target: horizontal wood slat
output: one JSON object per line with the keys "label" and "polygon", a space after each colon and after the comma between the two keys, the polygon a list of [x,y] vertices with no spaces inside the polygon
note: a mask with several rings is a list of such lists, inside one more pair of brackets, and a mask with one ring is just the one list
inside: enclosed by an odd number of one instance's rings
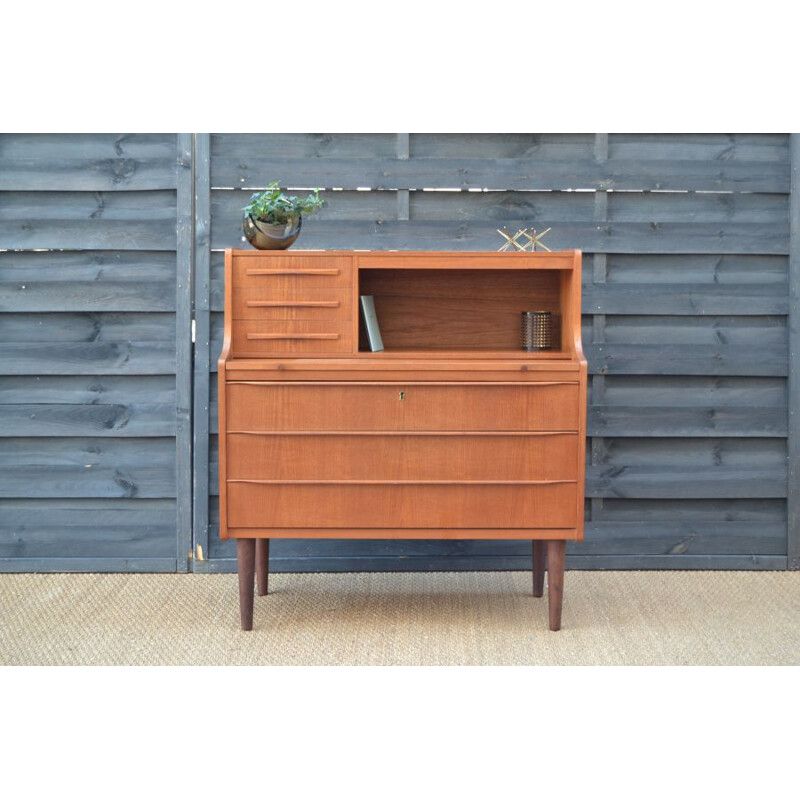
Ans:
{"label": "horizontal wood slat", "polygon": [[61,559],[98,558],[175,559],[174,547],[175,501],[154,499],[37,499],[0,500],[0,559]]}
{"label": "horizontal wood slat", "polygon": [[69,438],[0,438],[0,497],[11,498],[104,498],[175,498],[175,447],[173,439]]}
{"label": "horizontal wood slat", "polygon": [[353,189],[368,187],[373,190],[416,189],[431,187],[528,191],[533,190],[570,190],[575,189],[739,191],[785,193],[790,188],[786,163],[757,161],[730,161],[614,159],[600,162],[588,158],[576,161],[504,158],[453,158],[413,157],[408,159],[388,158],[270,158],[253,155],[246,158],[218,156],[212,160],[212,182],[214,186],[236,187],[257,184],[264,176],[281,174],[283,183],[290,186],[320,186]]}
{"label": "horizontal wood slat", "polygon": [[[553,230],[547,237],[547,244],[553,249],[579,248],[585,253],[643,253],[728,254],[767,254],[784,255],[788,253],[789,229],[787,222],[751,223],[712,223],[671,222],[655,225],[650,222],[614,222],[599,224],[591,220],[561,222],[554,226],[545,218],[541,227],[553,226]],[[521,215],[498,221],[458,221],[414,219],[399,221],[388,218],[329,220],[320,215],[320,219],[310,218],[303,228],[303,247],[311,249],[352,249],[369,242],[371,249],[430,250],[495,250],[500,245],[496,228],[505,224],[512,230],[530,226],[530,219]],[[212,247],[221,249],[240,246],[240,235],[232,224],[223,226],[220,221],[212,225]]]}
{"label": "horizontal wood slat", "polygon": [[698,284],[690,285],[650,284],[607,284],[589,284],[584,288],[582,308],[584,314],[676,314],[691,315],[714,314],[764,315],[786,314],[788,309],[788,297],[786,284]]}

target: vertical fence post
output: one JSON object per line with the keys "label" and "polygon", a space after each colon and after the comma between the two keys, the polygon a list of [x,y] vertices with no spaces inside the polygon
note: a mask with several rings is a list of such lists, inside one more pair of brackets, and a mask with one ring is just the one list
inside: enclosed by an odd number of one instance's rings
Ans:
{"label": "vertical fence post", "polygon": [[210,133],[200,134],[195,136],[195,279],[194,283],[195,323],[194,394],[194,422],[193,519],[195,560],[193,566],[194,571],[203,571],[202,562],[208,559],[209,547],[209,467],[210,403],[210,303],[211,287],[210,264]]}
{"label": "vertical fence post", "polygon": [[192,527],[192,470],[191,439],[192,435],[191,414],[192,380],[192,298],[191,294],[193,235],[193,134],[180,132],[177,136],[177,202],[176,223],[177,241],[176,264],[176,315],[175,319],[176,377],[176,520],[177,531],[176,550],[178,572],[188,572],[191,549]]}
{"label": "vertical fence post", "polygon": [[788,350],[789,354],[788,375],[788,434],[787,445],[788,463],[787,512],[788,548],[788,567],[795,570],[800,569],[800,475],[800,389],[800,134],[794,132],[791,136],[790,162],[791,168],[789,211],[790,234],[788,288],[789,293],[788,330]]}
{"label": "vertical fence post", "polygon": [[[608,191],[596,189],[594,196],[594,205],[593,218],[596,223],[605,225],[608,220]],[[591,406],[602,406],[605,401],[605,374],[592,374],[589,379],[591,383]],[[594,284],[605,283],[607,278],[607,253],[594,253],[593,258],[593,269],[592,280]],[[591,465],[596,468],[603,464],[606,452],[603,437],[591,436]],[[608,160],[608,133],[596,133],[595,138],[594,151],[595,161],[601,163]],[[605,342],[605,314],[593,313],[592,340],[595,345]],[[603,517],[603,498],[593,497],[590,502],[591,508],[591,520],[594,522]]]}
{"label": "vertical fence post", "polygon": [[[397,216],[398,220],[409,220],[409,206],[410,194],[408,189],[397,189]],[[396,133],[396,155],[399,160],[408,160],[410,153],[410,133]]]}

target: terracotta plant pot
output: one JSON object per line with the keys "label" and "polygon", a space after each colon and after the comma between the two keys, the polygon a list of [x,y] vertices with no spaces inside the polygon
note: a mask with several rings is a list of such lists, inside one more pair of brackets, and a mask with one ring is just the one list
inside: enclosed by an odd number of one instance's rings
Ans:
{"label": "terracotta plant pot", "polygon": [[302,224],[302,215],[291,216],[287,223],[281,224],[273,224],[252,218],[249,214],[245,214],[243,220],[243,230],[245,237],[250,244],[257,249],[266,250],[289,248],[299,236]]}

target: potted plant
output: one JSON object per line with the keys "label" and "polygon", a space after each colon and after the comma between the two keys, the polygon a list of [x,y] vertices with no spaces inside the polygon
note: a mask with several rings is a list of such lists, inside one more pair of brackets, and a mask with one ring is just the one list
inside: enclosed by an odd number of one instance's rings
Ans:
{"label": "potted plant", "polygon": [[302,214],[313,214],[323,206],[325,201],[319,196],[319,189],[315,189],[313,193],[304,198],[299,198],[287,195],[282,192],[277,182],[271,182],[265,191],[254,193],[244,210],[243,228],[246,239],[257,249],[285,249],[291,246],[299,235],[302,223]]}

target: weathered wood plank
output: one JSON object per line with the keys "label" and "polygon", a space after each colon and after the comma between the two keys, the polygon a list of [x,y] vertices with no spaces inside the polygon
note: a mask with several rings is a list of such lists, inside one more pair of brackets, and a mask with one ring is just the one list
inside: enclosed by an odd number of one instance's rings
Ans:
{"label": "weathered wood plank", "polygon": [[107,249],[130,250],[174,250],[176,245],[174,222],[162,220],[123,220],[119,221],[99,219],[93,220],[46,220],[30,218],[26,220],[0,221],[0,240],[7,249],[55,249],[88,250]]}
{"label": "weathered wood plank", "polygon": [[82,158],[124,158],[145,159],[174,158],[175,150],[175,133],[5,133],[0,136],[0,156],[6,158],[55,158],[59,159]]}
{"label": "weathered wood plank", "polygon": [[177,239],[175,296],[176,386],[175,428],[176,463],[175,467],[176,495],[176,529],[175,552],[178,572],[188,572],[192,543],[192,384],[193,380],[192,361],[192,299],[194,185],[193,162],[193,136],[189,133],[178,133],[177,138],[177,189],[176,234]]}
{"label": "weathered wood plank", "polygon": [[687,436],[683,437],[626,437],[618,438],[608,437],[602,464],[613,466],[678,469],[683,469],[688,473],[695,468],[715,467],[730,468],[779,468],[785,471],[786,461],[786,443],[776,437],[753,438],[720,436],[715,438]]}
{"label": "weathered wood plank", "polygon": [[454,152],[450,158],[418,157],[412,149],[412,157],[405,161],[397,158],[290,158],[261,155],[254,151],[252,155],[218,156],[212,161],[212,182],[215,187],[265,186],[278,174],[281,185],[304,187],[339,187],[347,189],[366,187],[377,190],[440,188],[507,190],[566,190],[571,189],[748,191],[771,193],[787,193],[789,186],[785,164],[770,161],[628,160],[615,159],[601,162],[592,159],[547,161],[536,158],[469,158]]}
{"label": "weathered wood plank", "polygon": [[55,342],[9,343],[0,348],[0,374],[11,375],[117,375],[131,374],[146,375],[175,374],[175,348],[172,342],[111,341],[107,342],[68,342],[63,344]]}
{"label": "weathered wood plank", "polygon": [[785,437],[787,430],[787,409],[783,407],[770,408],[725,406],[712,407],[664,406],[628,406],[594,405],[588,409],[587,432],[588,436],[645,436],[660,437],[713,436],[726,435],[734,437]]}
{"label": "weathered wood plank", "polygon": [[689,469],[648,468],[640,467],[589,465],[586,473],[587,497],[643,498],[735,498],[739,497],[764,498],[782,498],[787,496],[786,468],[758,469],[712,467],[697,467]]}
{"label": "weathered wood plank", "polygon": [[53,342],[83,342],[87,343],[141,341],[168,342],[174,345],[175,331],[175,319],[173,314],[155,313],[88,312],[84,313],[21,313],[0,315],[0,337],[5,342],[24,343]]}
{"label": "weathered wood plank", "polygon": [[176,246],[175,213],[175,191],[85,192],[0,192],[0,239],[5,249],[108,250],[174,250]]}
{"label": "weathered wood plank", "polygon": [[[210,135],[211,164],[222,158],[243,159],[250,155],[267,153],[274,158],[319,158],[352,157],[369,159],[382,156],[392,156],[395,152],[395,134],[391,133],[297,133],[216,133]],[[267,182],[274,180],[281,182],[281,177],[267,177]]]}
{"label": "weathered wood plank", "polygon": [[651,254],[610,254],[607,259],[607,282],[612,283],[674,284],[680,286],[686,284],[710,284],[716,286],[747,283],[756,285],[779,284],[786,286],[788,263],[787,256],[746,255]]}
{"label": "weathered wood plank", "polygon": [[601,522],[593,521],[586,524],[585,541],[572,545],[572,552],[584,555],[721,555],[786,555],[785,538],[785,523],[760,524],[727,522],[711,523],[703,521],[693,522]]}
{"label": "weathered wood plank", "polygon": [[[399,559],[395,557],[335,558],[284,558],[274,555],[270,552],[270,571],[275,573],[316,572],[405,571],[437,571],[530,570],[530,556],[442,557],[414,557]],[[786,556],[755,555],[661,556],[621,555],[586,556],[572,553],[568,543],[567,569],[644,570],[703,570],[708,569],[731,570],[786,570]],[[195,571],[199,573],[236,573],[236,562],[234,558],[205,561],[196,565]]]}
{"label": "weathered wood plank", "polygon": [[46,251],[42,252],[0,252],[0,312],[50,311],[173,311],[175,306],[175,255],[167,252],[63,252]]}
{"label": "weathered wood plank", "polygon": [[210,321],[211,291],[210,260],[211,191],[210,186],[211,143],[209,134],[197,134],[195,140],[195,257],[194,296],[196,329],[194,359],[194,379],[193,519],[193,535],[195,549],[201,547],[204,554],[209,553],[208,496],[209,429],[218,430],[217,408],[216,403],[211,417],[210,393],[212,389],[216,398],[216,381],[210,381]]}
{"label": "weathered wood plank", "polygon": [[97,405],[134,404],[142,407],[149,404],[171,407],[175,405],[175,380],[166,375],[144,376],[50,376],[24,377],[0,376],[0,413],[3,405],[26,403],[34,404]]}
{"label": "weathered wood plank", "polygon": [[607,283],[603,284],[589,283],[584,288],[582,295],[582,311],[586,314],[598,313],[631,315],[638,314],[702,315],[707,314],[769,315],[787,314],[788,309],[787,286],[780,284],[685,284],[681,285],[649,283]]}
{"label": "weathered wood plank", "polygon": [[768,349],[733,345],[684,345],[676,344],[662,345],[608,344],[584,345],[591,374],[691,375],[772,376],[785,376],[787,372],[787,348],[774,345]]}
{"label": "weathered wood plank", "polygon": [[0,497],[11,498],[32,497],[51,498],[59,497],[160,498],[175,497],[176,492],[174,439],[77,438],[0,438]]}
{"label": "weathered wood plank", "polygon": [[[82,192],[78,191],[6,191],[0,194],[0,211],[5,221],[25,222],[31,220],[55,224],[71,222],[105,222],[123,223],[127,222],[162,223],[170,224],[174,238],[176,193],[171,191]],[[100,249],[127,250],[132,248],[113,247]],[[157,247],[153,250],[170,249]]]}
{"label": "weathered wood plank", "polygon": [[800,134],[794,132],[791,136],[791,204],[790,209],[791,233],[788,295],[789,301],[788,334],[789,366],[788,391],[789,403],[787,451],[788,463],[788,565],[790,569],[800,570],[800,384]]}
{"label": "weathered wood plank", "polygon": [[[586,522],[586,541],[570,544],[571,552],[584,555],[655,556],[659,555],[690,556],[715,555],[785,555],[785,526],[779,524],[763,525],[724,523],[714,525],[685,523],[629,523],[611,524]],[[289,558],[301,560],[326,559],[329,563],[380,557],[395,560],[394,570],[408,560],[423,557],[457,560],[461,558],[512,558],[529,556],[529,547],[518,541],[466,540],[350,540],[342,539],[302,540],[281,539],[274,541],[271,556],[279,560]],[[229,543],[217,541],[210,552],[211,558],[234,558],[236,549]]]}
{"label": "weathered wood plank", "polygon": [[765,351],[786,345],[786,318],[781,315],[658,315],[640,314],[636,315],[610,315],[606,317],[605,334],[608,344],[675,345],[732,345],[744,347],[759,347]]}
{"label": "weathered wood plank", "polygon": [[611,157],[632,160],[694,160],[714,162],[731,161],[776,161],[788,166],[789,158],[789,135],[784,133],[770,134],[726,133],[669,133],[665,134],[619,133],[609,136]]}
{"label": "weathered wood plank", "polygon": [[173,573],[177,570],[175,558],[43,558],[19,558],[15,557],[10,559],[0,558],[0,573],[169,573]]}
{"label": "weathered wood plank", "polygon": [[[0,253],[0,311],[18,313],[52,311],[60,313],[74,311],[105,312],[128,311],[173,311],[175,306],[175,260],[173,254],[146,254],[140,259],[134,254],[91,254],[84,258],[74,253],[35,252],[31,253]],[[40,318],[31,328],[39,327]]]}
{"label": "weathered wood plank", "polygon": [[785,378],[757,377],[652,376],[607,376],[605,380],[605,396],[609,405],[655,406],[743,406],[752,408],[761,407],[786,407],[788,403]]}
{"label": "weathered wood plank", "polygon": [[0,190],[24,191],[39,190],[48,191],[63,190],[100,191],[155,190],[176,189],[176,181],[174,157],[144,158],[106,158],[98,157],[54,158],[51,154],[45,157],[13,158],[4,157],[0,148]]}
{"label": "weathered wood plank", "polygon": [[540,160],[582,160],[594,155],[597,135],[605,137],[605,151],[602,158],[618,158],[626,160],[780,161],[788,164],[788,134],[765,134],[711,133],[693,134],[671,133],[666,134],[516,133],[412,133],[413,155],[424,157],[451,157],[460,155],[476,158],[530,158]]}
{"label": "weathered wood plank", "polygon": [[655,225],[686,222],[703,222],[730,223],[734,222],[771,223],[786,221],[788,214],[788,198],[787,194],[712,192],[626,192],[609,192],[608,211],[610,220],[618,222],[644,222]]}
{"label": "weathered wood plank", "polygon": [[80,500],[38,499],[34,500],[0,500],[0,558],[174,558],[174,540],[175,500]]}
{"label": "weathered wood plank", "polygon": [[593,517],[592,522],[635,522],[660,524],[666,521],[676,525],[685,522],[691,524],[715,524],[725,522],[741,522],[757,527],[763,524],[775,524],[786,525],[786,501],[779,498],[751,498],[743,496],[738,498],[684,498],[680,499],[622,498],[609,498],[604,501],[598,515]]}
{"label": "weathered wood plank", "polygon": [[[411,220],[494,223],[495,228],[504,223],[524,221],[526,225],[552,226],[555,232],[563,224],[584,221],[607,222],[605,215],[594,215],[596,195],[594,191],[449,191],[441,190],[419,191],[398,190],[384,191],[323,191],[327,205],[313,220],[335,221],[389,219],[396,220],[396,191],[408,192]],[[656,227],[669,223],[760,224],[785,224],[788,217],[787,195],[677,192],[609,192],[608,210],[610,222],[618,223],[643,223]],[[249,201],[250,191],[215,190],[212,194],[214,223],[237,228],[241,227],[242,208]]]}
{"label": "weathered wood plank", "polygon": [[31,403],[23,404],[0,405],[0,437],[17,436],[49,437],[54,436],[162,437],[175,435],[175,404],[149,404],[131,403],[86,405],[61,403],[55,404]]}
{"label": "weathered wood plank", "polygon": [[101,282],[88,281],[41,281],[9,282],[0,280],[0,312],[83,311],[175,311],[175,293],[174,280],[160,282],[144,281],[140,282],[105,280]]}
{"label": "weathered wood plank", "polygon": [[[581,248],[585,253],[647,253],[788,254],[788,222],[753,225],[741,223],[666,223],[656,226],[649,223],[614,223],[598,224],[588,221],[559,223],[548,236],[548,245],[553,249]],[[416,219],[401,221],[394,219],[350,220],[330,220],[310,217],[303,228],[301,249],[497,250],[498,243],[495,221],[432,221]],[[238,247],[241,243],[240,225],[226,227],[212,221],[212,248]],[[530,226],[530,219],[518,218],[501,221],[512,229]]]}

